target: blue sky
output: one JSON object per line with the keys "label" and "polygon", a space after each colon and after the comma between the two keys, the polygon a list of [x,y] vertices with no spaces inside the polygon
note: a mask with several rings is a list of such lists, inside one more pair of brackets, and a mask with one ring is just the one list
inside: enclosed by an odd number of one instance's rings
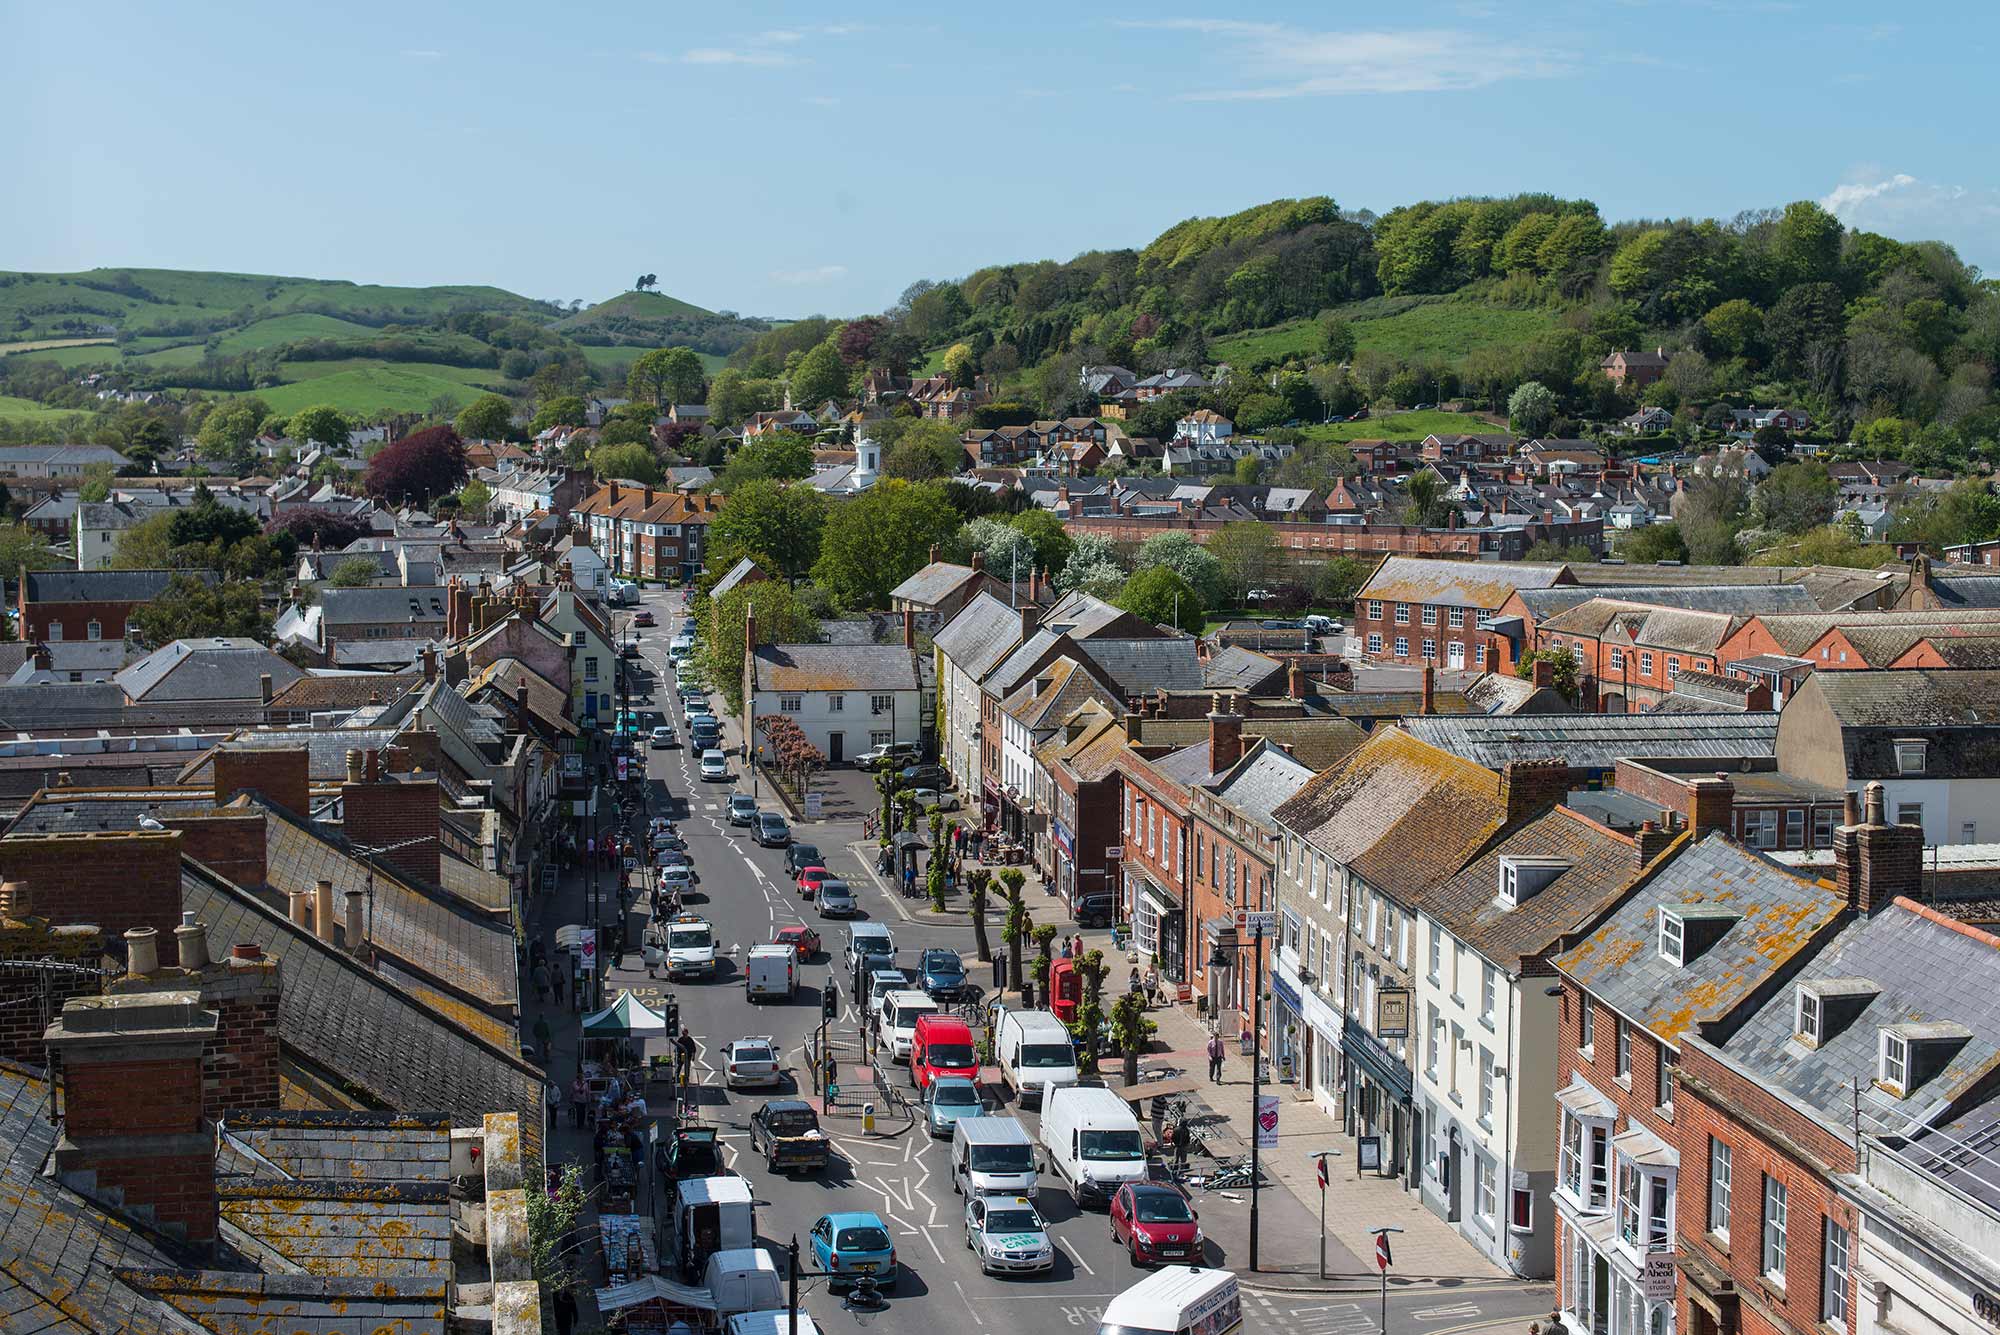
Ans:
{"label": "blue sky", "polygon": [[1906,239],[1943,238],[1976,264],[2000,265],[2000,172],[1990,148],[1999,17],[1990,5],[1694,0],[1563,3],[1336,3],[1168,8],[1022,1],[997,6],[585,4],[71,4],[0,0],[0,81],[14,115],[0,143],[0,177],[19,193],[0,213],[0,268],[44,270],[116,265],[226,269],[397,283],[494,283],[535,297],[601,299],[650,270],[665,291],[709,307],[772,315],[879,310],[913,278],[956,276],[984,263],[1142,244],[1174,221],[1287,196],[1328,194],[1347,207],[1379,210],[1420,198],[1536,189],[1596,199],[1606,217],[1719,216],[1805,197],[1825,200],[1851,222]]}

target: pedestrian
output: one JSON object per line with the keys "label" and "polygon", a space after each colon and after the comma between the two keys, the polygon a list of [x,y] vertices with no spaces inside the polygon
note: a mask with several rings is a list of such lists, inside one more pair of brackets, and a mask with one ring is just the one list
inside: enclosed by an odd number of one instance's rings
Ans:
{"label": "pedestrian", "polygon": [[1160,1004],[1161,981],[1157,965],[1149,962],[1144,978],[1144,990],[1149,1008]]}
{"label": "pedestrian", "polygon": [[1220,1083],[1226,1050],[1223,1038],[1218,1030],[1211,1033],[1207,1048],[1209,1076],[1210,1083]]}
{"label": "pedestrian", "polygon": [[571,1102],[571,1119],[573,1129],[582,1129],[585,1123],[588,1097],[588,1086],[580,1071],[572,1081],[570,1094]]}
{"label": "pedestrian", "polygon": [[1062,942],[1060,952],[1060,958],[1067,960],[1072,957],[1071,942],[1069,938],[1065,937]]}
{"label": "pedestrian", "polygon": [[554,1004],[560,1007],[564,1003],[565,977],[566,969],[551,970],[551,979]]}
{"label": "pedestrian", "polygon": [[542,962],[535,965],[532,970],[532,978],[539,1003],[546,1003],[549,997],[551,982],[551,972],[546,962]]}
{"label": "pedestrian", "polygon": [[1137,993],[1143,992],[1143,984],[1142,973],[1138,966],[1134,965],[1130,970],[1128,987],[1129,991]]}
{"label": "pedestrian", "polygon": [[677,1081],[684,1085],[692,1083],[692,1068],[697,1046],[692,1034],[684,1029],[676,1040],[677,1070]]}
{"label": "pedestrian", "polygon": [[1185,1172],[1191,1139],[1191,1133],[1185,1115],[1175,1125],[1172,1136],[1177,1172]]}
{"label": "pedestrian", "polygon": [[552,1029],[545,1015],[538,1015],[534,1023],[532,1031],[535,1038],[538,1050],[542,1056],[544,1067],[548,1066],[552,1056]]}
{"label": "pedestrian", "polygon": [[578,1314],[576,1300],[571,1289],[566,1287],[558,1291],[554,1301],[557,1335],[572,1335]]}

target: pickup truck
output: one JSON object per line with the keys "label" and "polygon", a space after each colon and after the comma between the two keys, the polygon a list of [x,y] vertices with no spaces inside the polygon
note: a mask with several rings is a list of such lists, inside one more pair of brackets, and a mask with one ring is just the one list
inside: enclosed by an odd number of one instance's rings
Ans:
{"label": "pickup truck", "polygon": [[751,1119],[749,1136],[752,1151],[763,1150],[768,1168],[775,1172],[798,1168],[813,1172],[826,1168],[832,1144],[821,1130],[812,1107],[802,1100],[774,1099],[761,1105]]}

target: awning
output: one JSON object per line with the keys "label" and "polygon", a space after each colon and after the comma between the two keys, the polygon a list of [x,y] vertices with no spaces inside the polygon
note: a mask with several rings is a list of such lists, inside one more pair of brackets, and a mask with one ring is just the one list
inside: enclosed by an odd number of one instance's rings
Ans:
{"label": "awning", "polygon": [[1557,1093],[1556,1098],[1561,1106],[1578,1117],[1598,1119],[1610,1119],[1616,1116],[1616,1107],[1611,1100],[1600,1094],[1579,1078],[1573,1077],[1571,1083]]}
{"label": "awning", "polygon": [[1163,916],[1177,914],[1182,910],[1179,902],[1168,892],[1154,884],[1150,879],[1142,877],[1138,883],[1138,891],[1153,904],[1157,912]]}
{"label": "awning", "polygon": [[664,1033],[666,1026],[664,1017],[652,1011],[629,992],[622,992],[610,1006],[583,1019],[582,1030],[585,1035],[599,1038],[620,1037]]}
{"label": "awning", "polygon": [[1680,1162],[1678,1152],[1643,1126],[1633,1125],[1626,1131],[1613,1137],[1612,1144],[1617,1152],[1641,1166],[1678,1169]]}
{"label": "awning", "polygon": [[716,1308],[715,1299],[708,1290],[674,1283],[654,1274],[647,1274],[627,1284],[596,1290],[595,1296],[599,1312],[604,1313],[629,1308],[649,1301],[660,1300],[672,1306],[712,1311]]}
{"label": "awning", "polygon": [[1219,915],[1205,920],[1202,925],[1204,935],[1212,941],[1219,942],[1226,940],[1234,940],[1236,928],[1233,918],[1227,916]]}
{"label": "awning", "polygon": [[1271,990],[1276,1000],[1288,1008],[1294,1015],[1303,1018],[1303,1003],[1298,987],[1280,971],[1274,969],[1270,977]]}
{"label": "awning", "polygon": [[1412,1079],[1409,1070],[1371,1035],[1355,1026],[1343,1027],[1341,1035],[1341,1048],[1373,1081],[1400,1102],[1409,1103],[1412,1092]]}
{"label": "awning", "polygon": [[1191,1076],[1182,1076],[1153,1081],[1142,1081],[1133,1085],[1120,1085],[1112,1087],[1112,1091],[1125,1101],[1137,1106],[1154,1097],[1173,1096],[1191,1093],[1204,1089],[1207,1083],[1202,1078]]}

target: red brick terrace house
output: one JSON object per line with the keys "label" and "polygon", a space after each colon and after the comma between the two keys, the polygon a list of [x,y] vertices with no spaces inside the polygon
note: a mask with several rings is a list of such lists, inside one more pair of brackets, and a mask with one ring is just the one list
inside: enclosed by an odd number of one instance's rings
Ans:
{"label": "red brick terrace house", "polygon": [[1491,629],[1492,621],[1516,589],[1576,584],[1576,578],[1566,566],[1456,561],[1392,555],[1383,561],[1356,596],[1355,632],[1362,636],[1364,654],[1372,660],[1479,670],[1499,667],[1503,654],[1501,642]]}
{"label": "red brick terrace house", "polygon": [[174,575],[186,573],[212,584],[217,577],[211,572],[159,570],[90,570],[59,569],[38,571],[22,569],[17,587],[18,634],[25,641],[119,640],[125,636],[128,617],[132,609],[161,595]]}

